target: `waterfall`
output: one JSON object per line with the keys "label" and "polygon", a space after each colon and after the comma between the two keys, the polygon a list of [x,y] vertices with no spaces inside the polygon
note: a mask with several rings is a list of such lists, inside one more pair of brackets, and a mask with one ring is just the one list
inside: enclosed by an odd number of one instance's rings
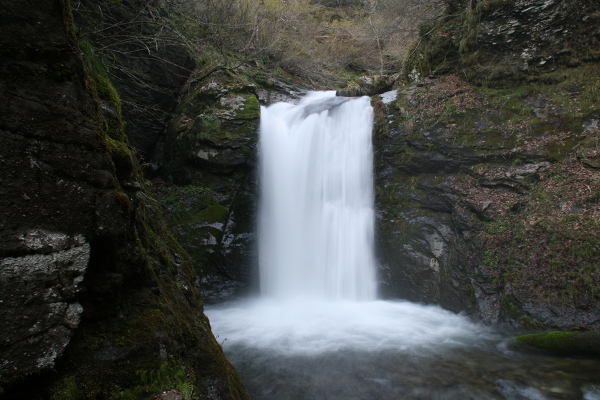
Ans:
{"label": "waterfall", "polygon": [[[548,355],[540,355],[528,360],[507,349],[503,335],[468,318],[437,307],[396,300],[377,300],[373,238],[374,222],[371,130],[373,115],[368,98],[342,98],[327,92],[310,94],[298,105],[280,103],[261,109],[260,158],[259,256],[262,294],[258,297],[243,298],[206,308],[212,328],[228,357],[240,373],[252,397],[257,400],[354,399],[476,399],[554,398],[555,393],[573,393],[578,399],[584,390],[581,382],[596,382],[600,365],[583,364],[566,380],[564,372],[559,373],[561,382],[571,380],[571,391],[553,392],[557,386],[556,373],[540,371],[539,365],[548,365]],[[564,369],[564,360],[560,360],[558,369]]]}
{"label": "waterfall", "polygon": [[225,342],[224,349],[243,363],[260,365],[264,357],[275,357],[274,365],[294,357],[342,354],[346,351],[421,351],[430,350],[442,343],[444,348],[468,345],[488,334],[485,328],[474,324],[466,317],[453,314],[434,306],[426,306],[400,301],[377,300],[374,248],[374,213],[373,168],[371,135],[373,114],[369,99],[336,97],[334,92],[316,92],[308,95],[298,105],[279,103],[261,109],[260,162],[259,252],[261,295],[206,308],[213,330]]}
{"label": "waterfall", "polygon": [[302,296],[313,298],[358,300],[373,300],[376,295],[376,281],[373,248],[374,227],[373,162],[371,135],[373,120],[373,111],[368,97],[356,98],[335,97],[335,92],[312,92],[297,105],[280,103],[261,108],[260,146],[260,165],[261,198],[259,214],[259,254],[261,293],[266,296],[287,299]]}

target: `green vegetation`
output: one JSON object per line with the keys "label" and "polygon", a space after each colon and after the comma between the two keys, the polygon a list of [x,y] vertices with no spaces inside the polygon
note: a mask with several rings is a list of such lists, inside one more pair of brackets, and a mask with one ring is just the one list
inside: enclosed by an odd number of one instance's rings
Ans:
{"label": "green vegetation", "polygon": [[507,212],[497,216],[495,221],[487,224],[483,237],[487,248],[483,260],[486,266],[494,270],[519,293],[524,293],[541,301],[559,300],[565,304],[570,304],[576,307],[588,307],[600,301],[600,249],[597,244],[600,240],[600,225],[597,205],[590,201],[594,195],[590,188],[598,186],[598,178],[591,175],[577,163],[572,160],[566,160],[554,166],[541,177],[541,181],[533,185],[526,205],[517,213]]}
{"label": "green vegetation", "polygon": [[79,397],[79,391],[77,383],[75,377],[68,375],[63,378],[54,384],[51,389],[51,393],[50,400],[77,400]]}
{"label": "green vegetation", "polygon": [[147,398],[152,395],[167,390],[175,390],[181,394],[183,400],[191,400],[194,388],[194,386],[187,374],[185,368],[178,360],[170,359],[170,360],[161,362],[157,368],[149,369],[145,369],[137,371],[138,381],[133,387],[126,389],[115,387],[114,398],[117,400],[138,400]]}

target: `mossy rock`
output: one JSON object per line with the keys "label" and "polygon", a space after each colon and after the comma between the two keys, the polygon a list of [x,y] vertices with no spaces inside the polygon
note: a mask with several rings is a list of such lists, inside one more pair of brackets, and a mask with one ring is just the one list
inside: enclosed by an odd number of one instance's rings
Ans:
{"label": "mossy rock", "polygon": [[260,118],[260,105],[257,97],[253,94],[245,94],[241,95],[244,99],[244,103],[242,107],[236,110],[236,119],[246,119],[251,120]]}
{"label": "mossy rock", "polygon": [[117,177],[120,179],[126,179],[130,177],[134,170],[135,161],[134,160],[134,155],[126,142],[115,140],[108,136],[106,136],[106,143],[111,158],[115,166]]}
{"label": "mossy rock", "polygon": [[600,356],[600,332],[593,331],[583,332],[575,332],[556,331],[547,333],[520,335],[514,338],[511,342],[511,347],[521,350],[534,349],[538,349],[547,351],[553,354],[565,356],[592,356],[596,357]]}
{"label": "mossy rock", "polygon": [[213,204],[197,214],[195,219],[198,220],[204,221],[207,223],[224,223],[227,219],[229,212],[226,208],[219,204]]}

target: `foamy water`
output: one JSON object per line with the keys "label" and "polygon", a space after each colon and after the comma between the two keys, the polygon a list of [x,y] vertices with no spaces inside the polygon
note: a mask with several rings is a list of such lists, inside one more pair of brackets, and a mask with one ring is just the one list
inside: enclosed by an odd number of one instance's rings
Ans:
{"label": "foamy water", "polygon": [[352,349],[365,351],[400,350],[429,351],[436,348],[472,345],[476,342],[494,337],[489,328],[472,322],[469,318],[449,312],[438,307],[420,305],[408,302],[376,301],[317,301],[309,299],[297,299],[286,301],[271,299],[254,299],[219,308],[208,309],[208,313],[214,331],[225,343],[226,347],[238,345],[250,348],[263,349],[286,355],[295,354],[310,355]]}

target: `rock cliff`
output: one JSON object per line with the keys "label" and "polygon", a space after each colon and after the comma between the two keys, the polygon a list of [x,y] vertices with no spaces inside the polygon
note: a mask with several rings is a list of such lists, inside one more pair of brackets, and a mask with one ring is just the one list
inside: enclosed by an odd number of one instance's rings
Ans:
{"label": "rock cliff", "polygon": [[0,336],[0,381],[4,398],[140,398],[152,396],[171,388],[213,398],[248,398],[242,384],[220,349],[202,312],[202,302],[189,257],[166,230],[158,203],[150,196],[136,160],[124,134],[120,100],[108,77],[86,70],[79,46],[74,34],[70,3],[64,0],[26,2],[5,0],[0,6],[1,24],[0,47],[1,59],[0,110],[2,185],[0,235],[0,311],[5,328]]}
{"label": "rock cliff", "polygon": [[390,296],[440,304],[454,311],[466,311],[488,323],[503,321],[532,328],[600,329],[599,307],[598,230],[600,179],[598,168],[599,68],[598,46],[600,35],[596,21],[600,11],[596,2],[514,0],[510,1],[453,1],[435,27],[428,27],[408,62],[404,74],[420,82],[401,86],[399,90],[374,97],[377,114],[377,157],[378,250],[381,262],[384,292]]}
{"label": "rock cliff", "polygon": [[[203,286],[205,297],[210,300],[233,294],[249,284],[255,266],[254,219],[256,207],[256,150],[260,110],[257,91],[254,85],[243,79],[243,75],[224,71],[216,71],[201,79],[192,79],[187,88],[188,93],[182,100],[173,117],[168,129],[165,158],[165,166],[162,173],[166,181],[178,185],[164,187],[158,190],[168,218],[168,222],[175,235],[189,251],[197,270],[203,277]],[[195,74],[203,75],[201,70]]]}

